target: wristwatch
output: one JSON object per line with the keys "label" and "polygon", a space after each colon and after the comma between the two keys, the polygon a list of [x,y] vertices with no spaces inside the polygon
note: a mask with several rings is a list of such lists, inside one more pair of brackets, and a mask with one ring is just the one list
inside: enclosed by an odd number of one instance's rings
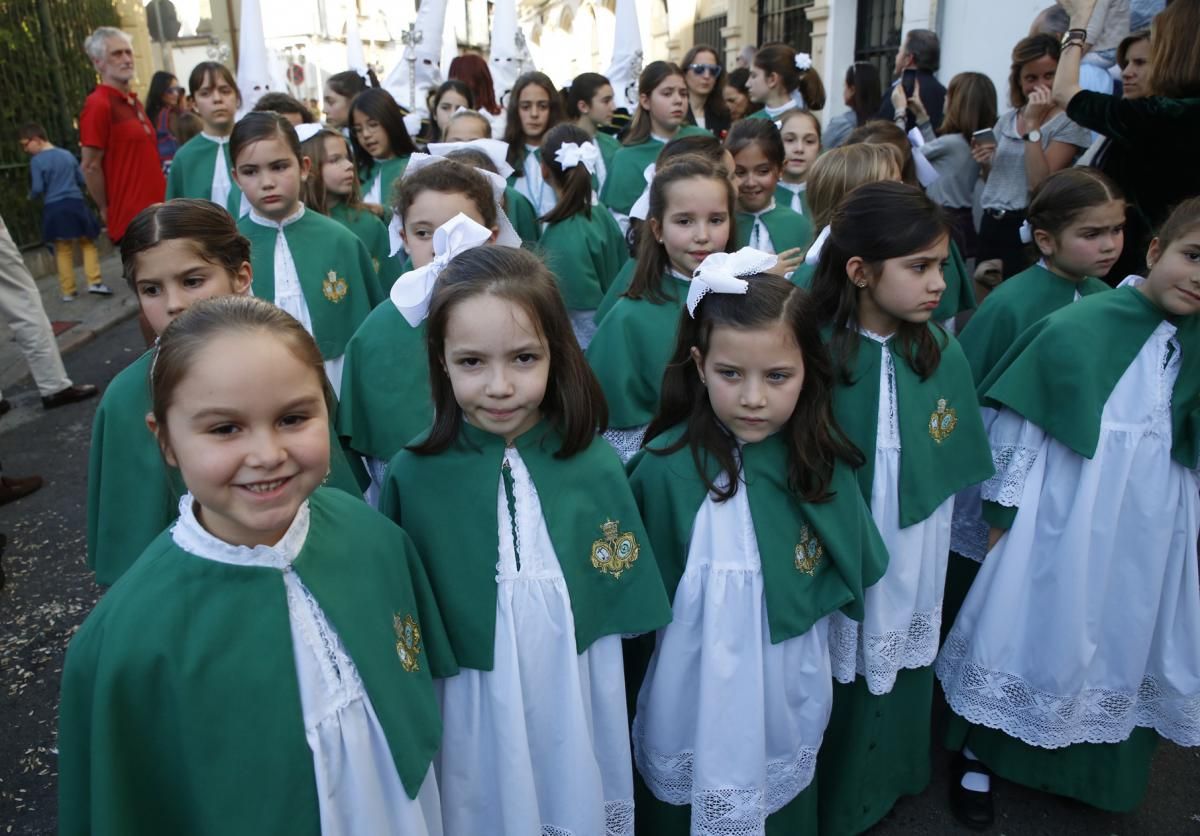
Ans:
{"label": "wristwatch", "polygon": [[1086,42],[1087,32],[1085,29],[1070,29],[1064,35],[1061,41],[1061,47],[1066,48],[1069,44],[1077,43],[1081,46]]}
{"label": "wristwatch", "polygon": [[1040,129],[1034,129],[1021,137],[1026,142],[1040,142],[1042,137]]}

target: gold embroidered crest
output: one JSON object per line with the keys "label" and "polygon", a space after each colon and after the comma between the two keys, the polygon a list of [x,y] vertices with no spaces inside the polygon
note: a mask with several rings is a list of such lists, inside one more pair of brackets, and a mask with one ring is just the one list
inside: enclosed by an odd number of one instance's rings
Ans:
{"label": "gold embroidered crest", "polygon": [[801,529],[799,542],[795,548],[795,567],[798,571],[810,575],[814,575],[816,569],[824,554],[824,548],[822,544],[806,523]]}
{"label": "gold embroidered crest", "polygon": [[957,425],[957,417],[955,409],[947,407],[947,399],[939,398],[937,402],[937,408],[935,412],[931,413],[929,421],[929,433],[936,443],[940,444],[953,432]]}
{"label": "gold embroidered crest", "polygon": [[330,301],[336,304],[340,302],[348,293],[348,285],[345,279],[338,276],[334,270],[330,270],[323,282],[323,294]]}
{"label": "gold embroidered crest", "polygon": [[591,562],[594,567],[617,578],[633,564],[639,556],[640,549],[633,532],[619,532],[619,522],[609,519],[600,526],[604,537],[593,542],[591,552]]}
{"label": "gold embroidered crest", "polygon": [[416,621],[411,615],[407,615],[402,618],[397,613],[394,617],[394,628],[397,639],[396,648],[402,667],[407,672],[415,672],[420,670],[419,657],[421,650],[421,633],[420,628]]}

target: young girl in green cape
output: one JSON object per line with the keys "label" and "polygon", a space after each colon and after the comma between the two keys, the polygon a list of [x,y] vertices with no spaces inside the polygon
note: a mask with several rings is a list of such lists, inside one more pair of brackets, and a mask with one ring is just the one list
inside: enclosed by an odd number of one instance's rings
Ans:
{"label": "young girl in green cape", "polygon": [[734,183],[737,193],[739,244],[779,254],[784,261],[799,261],[812,236],[812,228],[807,218],[776,202],[775,194],[784,162],[784,149],[779,130],[773,122],[764,120],[742,120],[731,128],[724,144],[734,158]]}
{"label": "young girl in green cape", "polygon": [[639,832],[657,834],[797,834],[818,832],[815,769],[833,698],[828,615],[839,610],[862,619],[864,588],[879,579],[887,565],[887,553],[853,475],[863,458],[839,428],[832,412],[833,372],[809,295],[784,279],[760,272],[776,259],[748,248],[733,254],[715,253],[702,263],[693,277],[672,360],[665,376],[660,410],[647,431],[647,447],[631,465],[631,482],[673,603],[673,622],[661,630],[637,698],[632,747],[642,781],[637,801]]}
{"label": "young girl in green cape", "polygon": [[605,130],[611,128],[611,121],[615,109],[613,87],[606,77],[598,73],[586,72],[575,77],[567,90],[564,100],[565,118],[587,134],[600,153],[592,183],[597,193],[602,192],[615,156],[621,145],[617,138]]}
{"label": "young girl in green cape", "polygon": [[755,53],[747,82],[747,92],[752,102],[762,105],[761,109],[749,114],[746,118],[773,121],[788,110],[795,108],[819,111],[824,107],[826,96],[824,86],[809,54],[797,52],[785,44],[773,43],[762,46]]}
{"label": "young girl in green cape", "polygon": [[[178,514],[178,499],[185,491],[177,470],[165,465],[152,435],[145,428],[145,417],[151,407],[148,380],[153,354],[147,352],[115,376],[103,394],[93,422],[88,464],[88,563],[100,584],[112,585]],[[252,276],[249,240],[240,234],[231,216],[222,208],[207,200],[176,199],[143,209],[130,224],[120,243],[124,274],[139,303],[140,310],[156,336],[193,304],[217,296],[249,294]],[[332,444],[330,484],[359,497],[361,488],[341,448]]]}
{"label": "young girl in green cape", "polygon": [[[950,730],[963,754],[955,776],[971,773],[984,780],[960,792],[955,809],[991,813],[989,770],[1006,779],[1115,812],[1133,811],[1145,793],[1153,751],[1160,736],[1186,747],[1200,746],[1200,587],[1197,556],[1200,510],[1196,474],[1200,453],[1200,201],[1192,198],[1177,207],[1149,248],[1147,278],[1132,277],[1115,290],[1091,294],[1040,319],[1021,334],[978,387],[986,403],[999,412],[988,428],[997,473],[981,487],[991,546],[938,658],[937,672],[955,717]],[[967,821],[987,823],[987,814]]]}
{"label": "young girl in green cape", "polygon": [[227,296],[198,303],[172,323],[162,335],[150,373],[152,411],[145,419],[169,465],[178,468],[188,491],[178,503],[179,520],[159,536],[92,613],[69,645],[64,667],[59,732],[59,826],[63,834],[264,833],[280,829],[306,834],[375,832],[442,834],[440,802],[432,761],[442,735],[432,677],[455,673],[455,662],[421,565],[406,534],[356,498],[321,486],[330,469],[329,390],[320,353],[309,334],[288,314],[261,299]]}
{"label": "young girl in green cape", "polygon": [[861,624],[837,612],[831,616],[831,649],[835,686],[833,714],[819,761],[821,833],[862,833],[882,818],[901,796],[922,792],[930,777],[930,722],[933,694],[933,662],[936,657],[954,497],[960,489],[990,477],[994,471],[969,367],[955,339],[929,320],[945,288],[941,266],[949,255],[949,231],[942,211],[917,188],[890,181],[862,185],[847,195],[834,213],[813,281],[814,300],[827,331],[838,378],[833,398],[837,420],[866,458],[857,480],[889,552],[888,572],[867,592]]}
{"label": "young girl in green cape", "polygon": [[166,199],[183,198],[200,198],[212,201],[225,208],[237,219],[249,211],[249,205],[243,198],[240,188],[231,180],[232,160],[228,146],[241,100],[239,89],[231,69],[218,62],[208,61],[196,64],[189,77],[189,94],[196,111],[203,123],[202,131],[178,149],[167,177]]}
{"label": "young girl in green cape", "polygon": [[401,252],[392,255],[387,227],[380,218],[363,203],[356,175],[350,143],[341,133],[315,125],[300,125],[295,128],[301,143],[301,153],[311,161],[310,170],[303,183],[301,199],[306,208],[336,220],[356,235],[368,250],[377,274],[381,291],[386,294],[402,270]]}
{"label": "young girl in green cape", "polygon": [[355,96],[350,109],[351,141],[365,203],[387,207],[391,205],[393,184],[402,175],[410,155],[417,150],[404,124],[403,113],[389,92],[381,88],[368,88]]}
{"label": "young girl in green cape", "polygon": [[626,462],[641,447],[643,432],[658,406],[662,377],[671,356],[679,317],[693,271],[711,253],[731,250],[734,237],[734,194],[725,169],[699,156],[686,155],[672,161],[656,173],[650,188],[648,217],[639,242],[631,284],[599,324],[587,351],[587,358],[602,387],[608,405],[611,427],[604,435]]}
{"label": "young girl in green cape", "polygon": [[436,416],[429,432],[392,458],[380,507],[412,535],[423,557],[461,672],[439,683],[445,733],[438,763],[446,834],[453,836],[489,833],[633,834],[633,793],[621,635],[653,631],[670,620],[669,608],[657,567],[621,463],[595,433],[606,423],[603,395],[578,348],[555,279],[536,257],[518,248],[477,247],[456,256],[440,274],[428,302],[427,353]]}
{"label": "young girl in green cape", "polygon": [[[775,193],[776,202],[807,218],[810,214],[806,200],[807,177],[811,167],[822,151],[820,122],[812,112],[807,110],[793,109],[784,113],[778,121],[779,128],[784,150],[784,162]],[[810,236],[812,231],[810,220]],[[808,241],[802,246],[807,247]]]}
{"label": "young girl in green cape", "polygon": [[503,140],[509,144],[508,161],[515,171],[509,178],[509,185],[529,200],[533,207],[536,217],[541,218],[553,209],[557,199],[553,189],[543,178],[541,147],[545,134],[563,120],[562,98],[550,78],[542,73],[534,71],[524,74],[518,78],[508,96],[507,119]]}
{"label": "young girl in green cape", "polygon": [[356,329],[383,297],[369,252],[357,236],[339,223],[306,208],[301,201],[301,188],[312,164],[301,152],[298,136],[288,120],[271,112],[250,113],[237,123],[230,144],[234,160],[234,176],[253,208],[239,223],[239,230],[251,240],[255,295],[270,300],[296,318],[314,338],[326,359],[326,370],[335,391],[339,391],[345,347]]}
{"label": "young girl in green cape", "polygon": [[645,186],[644,170],[653,162],[664,145],[678,136],[709,133],[696,126],[685,124],[688,103],[686,84],[682,70],[674,64],[666,61],[655,61],[643,68],[638,81],[638,106],[621,148],[614,156],[600,199],[611,211],[623,230],[627,229],[629,213]]}
{"label": "young girl in green cape", "polygon": [[541,219],[545,224],[539,246],[547,266],[557,278],[572,322],[572,327],[581,347],[586,349],[596,328],[595,313],[607,289],[628,260],[628,249],[620,229],[604,206],[593,203],[593,177],[602,156],[585,132],[571,124],[562,124],[548,132],[544,143],[543,174],[557,196],[556,207]]}

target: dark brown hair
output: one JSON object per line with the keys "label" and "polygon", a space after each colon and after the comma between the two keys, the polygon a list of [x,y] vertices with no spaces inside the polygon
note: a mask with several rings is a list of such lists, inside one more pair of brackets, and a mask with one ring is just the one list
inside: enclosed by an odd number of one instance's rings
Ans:
{"label": "dark brown hair", "polygon": [[1163,251],[1174,242],[1200,224],[1200,197],[1192,197],[1181,202],[1174,208],[1158,232],[1156,236]]}
{"label": "dark brown hair", "polygon": [[506,113],[507,118],[503,140],[509,144],[507,160],[514,168],[516,177],[525,176],[521,162],[525,153],[525,139],[519,113],[519,103],[521,94],[527,86],[536,85],[542,88],[549,97],[548,107],[547,132],[560,123],[564,117],[562,98],[550,78],[543,73],[534,71],[523,74],[516,81],[508,97]]}
{"label": "dark brown hair", "polygon": [[639,100],[635,107],[635,112],[623,141],[624,146],[634,145],[642,143],[650,137],[652,128],[650,115],[646,108],[640,105],[640,96],[651,96],[654,90],[667,79],[673,76],[677,76],[686,83],[683,71],[674,63],[659,60],[652,62],[643,69],[638,80],[638,92]]}
{"label": "dark brown hair", "polygon": [[1151,32],[1148,30],[1141,30],[1136,32],[1132,32],[1119,43],[1116,53],[1116,60],[1119,67],[1123,70],[1126,66],[1128,62],[1128,51],[1137,43],[1151,40]]}
{"label": "dark brown hair", "polygon": [[1057,64],[1061,51],[1059,39],[1053,35],[1041,33],[1029,36],[1020,40],[1012,50],[1009,83],[1010,103],[1015,109],[1024,106],[1028,100],[1022,90],[1020,77],[1023,65],[1049,55]]}
{"label": "dark brown hair", "polygon": [[442,133],[437,124],[437,112],[442,98],[449,92],[455,92],[466,100],[468,110],[475,110],[475,99],[471,88],[462,80],[450,79],[441,84],[431,98],[429,106],[430,114],[429,129],[432,142],[442,142]]}
{"label": "dark brown hair", "polygon": [[190,97],[194,99],[197,93],[211,77],[214,84],[218,81],[223,81],[233,88],[239,105],[242,101],[240,90],[233,72],[225,64],[214,61],[204,61],[195,65],[189,75],[188,84]]}
{"label": "dark brown hair", "polygon": [[667,190],[674,183],[695,178],[712,180],[722,184],[727,197],[729,235],[725,248],[726,253],[736,249],[736,208],[734,191],[729,179],[729,173],[723,166],[696,155],[686,155],[675,158],[657,169],[649,190],[649,205],[646,227],[638,237],[636,264],[629,288],[624,295],[633,299],[646,299],[655,304],[663,304],[668,300],[664,290],[664,273],[670,266],[665,247],[649,232],[650,220],[663,226],[667,205]]}
{"label": "dark brown hair", "polygon": [[729,119],[730,114],[723,97],[723,90],[726,79],[726,73],[718,49],[702,43],[693,45],[684,56],[680,66],[684,73],[685,84],[690,66],[695,62],[696,58],[700,53],[707,52],[713,54],[716,60],[716,64],[720,69],[711,92],[707,96],[704,107],[704,113],[706,124],[720,123]]}
{"label": "dark brown hair", "polygon": [[[812,293],[821,322],[835,328],[830,350],[840,373],[848,383],[859,344],[858,291],[847,275],[846,264],[852,257],[862,258],[871,273],[877,275],[887,259],[900,258],[920,250],[949,235],[949,227],[941,209],[917,187],[891,182],[878,182],[860,186],[849,193],[834,211],[830,226],[831,232],[825,244],[813,278]],[[940,361],[941,346],[927,323],[900,322],[894,338],[911,368],[924,380],[935,372]]]}
{"label": "dark brown hair", "polygon": [[252,110],[258,112],[271,111],[282,115],[293,114],[300,116],[303,124],[309,124],[317,121],[311,110],[296,98],[284,92],[273,91],[262,94]]}
{"label": "dark brown hair", "polygon": [[1155,16],[1151,24],[1152,42],[1150,69],[1150,86],[1155,95],[1171,98],[1189,98],[1200,97],[1200,51],[1196,44],[1196,35],[1200,30],[1200,4],[1194,0],[1183,2],[1176,0]]}
{"label": "dark brown hair", "polygon": [[948,104],[943,121],[938,130],[939,135],[959,134],[970,142],[975,131],[995,126],[997,118],[997,97],[994,84],[988,76],[975,72],[962,72],[952,78],[947,89]]}
{"label": "dark brown hair", "polygon": [[40,124],[36,122],[28,122],[23,124],[18,128],[17,135],[19,140],[27,140],[40,139],[48,142],[48,137],[45,128]]}
{"label": "dark brown hair", "polygon": [[852,106],[856,126],[864,123],[876,115],[882,102],[882,91],[879,72],[875,65],[864,61],[855,61],[847,70],[845,84],[854,89],[854,102]]}
{"label": "dark brown hair", "polygon": [[[666,164],[669,160],[686,155],[696,155],[708,160],[715,165],[726,169],[725,148],[718,138],[708,132],[678,136],[665,144],[657,156],[655,161],[656,169]],[[638,242],[642,233],[644,224],[643,220],[630,217],[628,230],[625,237],[630,250],[631,257],[638,253]]]}
{"label": "dark brown hair", "polygon": [[473,106],[494,116],[502,111],[495,98],[494,81],[486,60],[480,55],[469,53],[455,57],[450,63],[446,78],[466,83],[472,94],[467,98],[474,102]]}
{"label": "dark brown hair", "polygon": [[544,398],[540,407],[544,418],[564,437],[562,447],[553,455],[563,460],[587,448],[607,425],[607,409],[602,390],[575,338],[555,277],[535,255],[517,248],[488,246],[474,248],[455,257],[438,277],[430,303],[426,339],[434,413],[433,425],[426,440],[408,449],[419,455],[434,455],[445,451],[458,437],[464,417],[444,365],[445,340],[450,316],[457,304],[482,293],[515,304],[525,311],[545,344],[551,367]]}
{"label": "dark brown hair", "polygon": [[[750,286],[746,295],[709,293],[698,303],[694,319],[685,308],[681,315],[673,356],[664,374],[659,409],[646,431],[646,442],[678,424],[687,423],[687,432],[671,447],[650,453],[669,454],[689,445],[697,470],[719,502],[732,498],[738,490],[740,465],[736,454],[737,440],[717,417],[690,354],[694,346],[704,358],[708,353],[713,332],[718,326],[745,331],[764,330],[778,324],[784,324],[802,353],[804,368],[803,391],[790,418],[780,431],[788,451],[788,486],[804,502],[821,502],[830,499],[829,486],[837,458],[858,468],[865,460],[837,423],[831,406],[835,379],[829,354],[821,338],[817,309],[808,293],[783,278],[764,273],[747,277]],[[704,462],[709,456],[717,462],[729,480],[724,489],[709,480]]]}
{"label": "dark brown hair", "polygon": [[417,150],[404,124],[404,113],[388,91],[381,88],[368,88],[355,96],[350,105],[349,116],[350,137],[361,180],[368,181],[374,167],[378,164],[362,146],[354,129],[354,112],[358,111],[368,118],[379,123],[388,138],[389,146],[393,155],[400,157],[412,154]]}
{"label": "dark brown hair", "polygon": [[157,422],[160,447],[166,444],[169,438],[166,417],[177,389],[195,363],[197,355],[207,346],[229,333],[262,333],[269,334],[286,343],[298,360],[317,376],[321,385],[327,410],[332,416],[333,393],[326,376],[323,358],[314,340],[297,320],[271,303],[252,296],[227,295],[197,302],[169,324],[160,337],[151,366],[150,377],[152,412]]}
{"label": "dark brown hair", "polygon": [[491,185],[485,177],[471,167],[449,159],[442,159],[424,166],[414,173],[405,175],[397,185],[392,209],[403,220],[414,201],[424,191],[465,195],[474,202],[485,227],[494,228],[497,222],[497,210]]}
{"label": "dark brown hair", "polygon": [[554,208],[540,219],[547,224],[556,223],[582,213],[589,220],[592,216],[592,175],[582,162],[570,169],[563,169],[555,158],[558,148],[567,143],[575,143],[581,146],[591,144],[591,137],[574,123],[564,122],[546,133],[542,147],[542,161],[546,168],[551,184],[560,191],[559,199]]}
{"label": "dark brown hair", "polygon": [[165,241],[185,240],[202,261],[221,267],[232,275],[250,260],[250,242],[239,231],[233,218],[224,208],[208,200],[179,198],[146,207],[130,222],[120,243],[120,250],[124,277],[131,288],[135,286],[138,255]]}
{"label": "dark brown hair", "polygon": [[1122,191],[1110,178],[1097,169],[1088,167],[1071,167],[1051,174],[1033,190],[1026,216],[1032,229],[1045,231],[1056,238],[1087,209],[1115,200],[1125,200]]}
{"label": "dark brown hair", "polygon": [[919,186],[911,145],[903,128],[890,120],[872,119],[852,130],[846,140],[845,145],[860,143],[891,146],[896,151],[900,162],[901,179],[908,185]]}
{"label": "dark brown hair", "polygon": [[231,163],[235,168],[241,151],[247,146],[260,141],[277,137],[283,140],[299,163],[303,158],[298,137],[292,124],[282,116],[269,110],[264,112],[251,112],[238,120],[230,137],[229,148]]}
{"label": "dark brown hair", "polygon": [[768,119],[742,119],[735,123],[730,129],[725,141],[725,147],[734,156],[751,145],[757,144],[764,155],[778,170],[783,168],[785,153],[780,132],[773,121]]}
{"label": "dark brown hair", "polygon": [[786,44],[774,43],[758,48],[752,64],[768,74],[775,73],[779,76],[787,93],[798,90],[803,98],[805,107],[810,110],[823,110],[826,100],[826,95],[823,83],[815,67],[802,71],[795,66],[796,51]]}
{"label": "dark brown hair", "polygon": [[366,89],[379,86],[372,69],[368,69],[368,79],[363,79],[356,70],[347,70],[332,75],[325,81],[327,87],[335,93],[347,99],[352,99],[359,93]]}
{"label": "dark brown hair", "polygon": [[591,101],[602,88],[606,86],[612,87],[608,78],[598,73],[586,72],[575,77],[563,97],[566,117],[572,120],[578,120],[582,115],[579,109],[580,103],[586,102],[590,105]]}
{"label": "dark brown hair", "polygon": [[354,211],[365,211],[357,178],[353,178],[350,194],[344,195],[332,195],[327,191],[322,170],[327,161],[326,140],[332,138],[339,140],[343,145],[348,156],[353,159],[349,142],[343,134],[327,128],[323,128],[301,143],[302,154],[310,159],[311,165],[308,177],[302,182],[300,199],[306,207],[324,215],[329,215],[334,203],[341,202]]}

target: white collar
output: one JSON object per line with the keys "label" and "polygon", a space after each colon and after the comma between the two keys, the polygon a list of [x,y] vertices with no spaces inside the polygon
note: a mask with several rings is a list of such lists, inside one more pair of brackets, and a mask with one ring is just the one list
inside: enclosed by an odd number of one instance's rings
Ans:
{"label": "white collar", "polygon": [[280,222],[269,219],[261,215],[252,207],[248,214],[252,221],[260,225],[277,229],[281,229],[294,223],[302,218],[305,212],[305,208],[302,201],[295,212]]}
{"label": "white collar", "polygon": [[776,209],[776,203],[773,197],[772,198],[768,205],[763,209],[757,212],[749,212],[756,220],[761,219],[762,215],[766,214]]}
{"label": "white collar", "polygon": [[668,270],[671,276],[675,278],[687,282],[691,282],[692,276],[677,270],[674,266],[670,266]]}
{"label": "white collar", "polygon": [[895,334],[884,336],[876,333],[860,325],[858,329],[859,334],[881,344],[885,345],[892,340]]}
{"label": "white collar", "polygon": [[272,568],[284,571],[288,570],[299,554],[306,541],[310,522],[309,503],[306,499],[299,508],[291,524],[276,544],[251,547],[229,544],[205,530],[194,514],[195,500],[189,491],[179,501],[179,518],[171,530],[172,538],[178,547],[191,554],[217,562],[239,566]]}
{"label": "white collar", "polygon": [[791,109],[796,108],[797,104],[793,101],[789,101],[779,107],[773,107],[764,105],[763,110],[773,119]]}
{"label": "white collar", "polygon": [[664,144],[670,142],[673,137],[666,137],[655,134],[652,131],[650,134],[650,138]]}
{"label": "white collar", "polygon": [[806,191],[807,182],[795,183],[790,183],[780,179],[777,184],[796,194]]}
{"label": "white collar", "polygon": [[200,135],[210,141],[220,145],[225,145],[229,143],[230,139],[230,135],[220,136],[209,134],[205,131],[201,131]]}

